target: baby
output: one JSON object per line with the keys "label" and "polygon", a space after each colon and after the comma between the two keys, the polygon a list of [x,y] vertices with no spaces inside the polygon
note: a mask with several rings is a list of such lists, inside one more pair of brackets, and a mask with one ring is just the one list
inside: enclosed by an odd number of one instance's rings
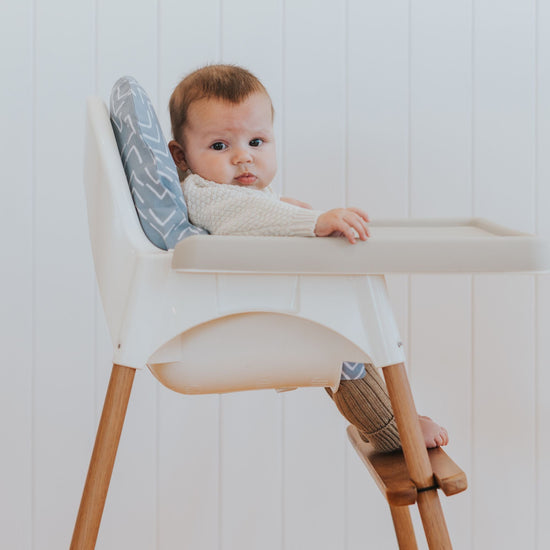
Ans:
{"label": "baby", "polygon": [[[201,68],[185,77],[175,89],[169,102],[173,137],[169,148],[179,172],[191,222],[215,234],[270,236],[343,236],[352,244],[369,237],[368,214],[357,208],[339,208],[323,211],[314,210],[307,204],[294,199],[277,196],[271,187],[277,168],[273,125],[274,111],[269,94],[259,80],[245,69],[230,65],[212,65]],[[401,446],[387,391],[381,377],[372,365],[365,365],[365,377],[355,380],[342,380],[337,393],[327,391],[344,417],[357,427],[362,437],[381,451],[393,451]],[[418,417],[427,448],[448,444],[447,431],[427,417]]]}

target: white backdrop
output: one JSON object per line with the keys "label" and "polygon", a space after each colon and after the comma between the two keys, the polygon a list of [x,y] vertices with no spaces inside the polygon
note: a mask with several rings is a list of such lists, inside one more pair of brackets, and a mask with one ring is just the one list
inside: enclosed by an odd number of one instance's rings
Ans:
{"label": "white backdrop", "polygon": [[[234,62],[248,67],[264,81],[274,99],[280,162],[279,189],[322,208],[347,204],[365,207],[372,217],[483,216],[511,227],[550,236],[550,156],[550,0],[386,0],[202,0],[4,0],[0,16],[2,201],[2,308],[0,314],[3,362],[0,372],[0,547],[18,550],[57,550],[68,547],[110,369],[110,344],[96,291],[87,232],[82,180],[84,99],[95,93],[107,99],[112,83],[123,74],[133,74],[151,94],[168,135],[167,100],[182,74],[209,61]],[[270,392],[198,397],[179,396],[159,387],[146,370],[137,375],[97,549],[168,550],[347,550],[395,548],[390,519],[381,496],[345,439],[345,424],[322,390],[303,390],[280,395]],[[450,453],[469,474],[470,490],[444,503],[456,549],[545,549],[550,547],[550,467],[550,386],[548,336],[550,329],[550,277],[524,275],[391,276],[390,291],[406,347],[418,409],[447,425],[452,438]]]}

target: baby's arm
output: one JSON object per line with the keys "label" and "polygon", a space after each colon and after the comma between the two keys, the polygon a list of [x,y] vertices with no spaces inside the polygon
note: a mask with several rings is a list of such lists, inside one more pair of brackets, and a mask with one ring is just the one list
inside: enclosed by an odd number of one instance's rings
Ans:
{"label": "baby's arm", "polygon": [[366,223],[370,221],[368,215],[363,211],[357,208],[340,208],[326,211],[318,217],[315,229],[315,235],[321,237],[328,236],[339,233],[346,237],[350,243],[355,244],[357,236],[364,241],[370,236]]}
{"label": "baby's arm", "polygon": [[369,234],[366,224],[369,220],[367,214],[356,208],[342,208],[321,212],[276,199],[272,193],[265,193],[236,186],[219,184],[207,181],[196,175],[190,175],[184,182],[183,189],[191,222],[206,229],[212,234],[227,235],[286,236],[345,236],[353,245],[358,237],[365,241]]}
{"label": "baby's arm", "polygon": [[[327,236],[341,236],[345,237],[354,245],[358,236],[362,240],[366,240],[370,235],[366,222],[370,221],[368,215],[360,209],[354,208],[342,208],[328,211],[319,216],[315,229],[315,235],[320,237]],[[312,206],[296,199],[285,197],[281,197],[279,200],[306,209],[312,209]]]}
{"label": "baby's arm", "polygon": [[274,193],[258,191],[231,185],[223,185],[207,181],[196,175],[191,175],[184,181],[183,189],[191,222],[206,229],[212,234],[225,235],[274,236],[316,236],[314,231],[318,218],[323,212],[299,207],[278,200]]}

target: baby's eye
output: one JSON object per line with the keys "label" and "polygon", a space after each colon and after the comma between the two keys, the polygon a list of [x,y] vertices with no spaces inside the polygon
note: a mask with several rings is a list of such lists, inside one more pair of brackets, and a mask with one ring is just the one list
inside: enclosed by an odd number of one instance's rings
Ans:
{"label": "baby's eye", "polygon": [[263,142],[263,140],[258,138],[257,138],[250,140],[249,145],[252,147],[259,147]]}
{"label": "baby's eye", "polygon": [[224,143],[220,142],[216,142],[211,145],[210,148],[217,151],[221,151],[225,149],[226,149],[227,146]]}

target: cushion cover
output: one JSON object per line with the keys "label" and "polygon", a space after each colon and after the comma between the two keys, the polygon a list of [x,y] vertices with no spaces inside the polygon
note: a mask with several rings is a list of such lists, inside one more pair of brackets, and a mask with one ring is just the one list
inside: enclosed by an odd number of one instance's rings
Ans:
{"label": "cushion cover", "polygon": [[147,94],[134,78],[126,76],[119,79],[113,87],[110,104],[111,121],[125,171],[142,228],[151,242],[159,248],[166,250],[173,248],[177,242],[190,235],[208,232],[191,224],[188,219],[187,210],[176,167],[169,151],[152,104]]}

